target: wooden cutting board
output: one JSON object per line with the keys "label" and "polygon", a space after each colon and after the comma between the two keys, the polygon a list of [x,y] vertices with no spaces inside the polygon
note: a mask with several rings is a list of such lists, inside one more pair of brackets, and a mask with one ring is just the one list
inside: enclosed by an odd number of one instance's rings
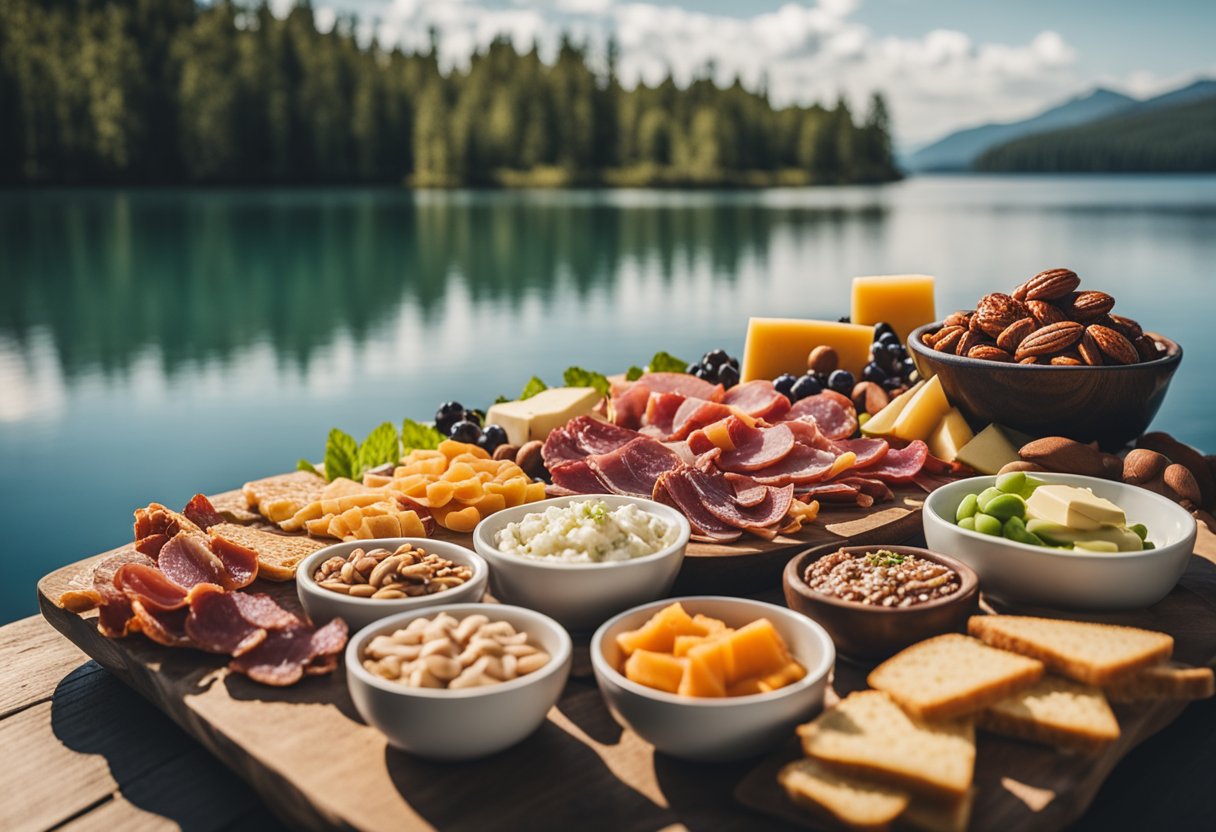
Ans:
{"label": "wooden cutting board", "polygon": [[[1133,748],[1171,723],[1186,708],[1187,702],[1161,701],[1112,705],[1120,726],[1121,738],[1099,756],[1086,757],[980,732],[978,736],[975,784],[978,788],[972,818],[973,831],[1063,830],[1083,814],[1109,773]],[[1178,586],[1162,601],[1148,609],[1115,614],[1063,614],[1053,610],[1003,607],[995,609],[984,602],[988,611],[1080,619],[1141,627],[1168,632],[1175,638],[1174,659],[1194,665],[1216,665],[1216,537],[1201,523],[1195,554]],[[821,828],[822,823],[789,801],[777,783],[777,773],[784,764],[801,756],[799,745],[792,739],[788,746],[762,762],[741,781],[735,795],[746,806],[807,828]],[[838,661],[828,704],[853,691],[866,689],[865,676],[869,668]]]}

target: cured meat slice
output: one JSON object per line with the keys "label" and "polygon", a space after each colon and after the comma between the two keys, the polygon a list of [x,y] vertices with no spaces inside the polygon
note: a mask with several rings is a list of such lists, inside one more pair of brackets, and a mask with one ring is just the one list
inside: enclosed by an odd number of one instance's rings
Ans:
{"label": "cured meat slice", "polygon": [[231,596],[241,617],[253,625],[269,629],[287,629],[305,624],[300,617],[282,608],[268,595],[261,593],[235,592]]}
{"label": "cured meat slice", "polygon": [[134,616],[134,611],[128,598],[119,590],[111,586],[100,591],[99,596],[101,600],[99,604],[98,629],[101,634],[110,638],[120,638],[138,630],[139,626]]}
{"label": "cured meat slice", "polygon": [[794,434],[798,443],[813,448],[829,451],[837,452],[837,444],[823,435],[812,417],[805,417],[799,419],[787,420],[783,422]]}
{"label": "cured meat slice", "polygon": [[793,496],[793,485],[767,488],[767,493],[761,501],[751,506],[740,506],[735,498],[735,489],[723,474],[715,469],[696,466],[683,468],[675,472],[677,476],[687,480],[701,497],[701,501],[708,512],[725,524],[750,531],[754,531],[773,526],[782,520],[788,512]]}
{"label": "cured meat slice", "polygon": [[832,444],[841,452],[852,452],[857,456],[853,468],[859,468],[874,464],[886,454],[889,448],[889,443],[882,439],[861,438],[838,440]]}
{"label": "cured meat slice", "polygon": [[799,492],[799,497],[806,500],[815,499],[830,502],[853,502],[862,507],[868,507],[877,502],[891,501],[894,497],[889,487],[881,481],[858,477],[844,477],[825,483],[815,484]]}
{"label": "cured meat slice", "polygon": [[[674,433],[675,420],[680,410],[691,398],[677,393],[660,392],[650,394],[644,420],[647,427],[652,428],[653,432],[665,438]],[[702,403],[708,400],[692,397],[694,403]]]}
{"label": "cured meat slice", "polygon": [[697,398],[717,402],[721,402],[726,391],[721,384],[712,384],[687,373],[646,373],[639,378],[635,384],[646,386],[653,394],[672,393],[688,398]]}
{"label": "cured meat slice", "polygon": [[687,468],[682,468],[663,474],[658,481],[652,496],[656,500],[672,507],[683,513],[690,523],[693,538],[701,541],[723,543],[737,541],[743,534],[739,528],[724,522],[708,511],[695,487],[682,473]]}
{"label": "cured meat slice", "polygon": [[865,468],[855,469],[853,473],[862,477],[880,480],[886,483],[912,483],[924,468],[928,453],[927,445],[922,440],[914,440],[903,449],[891,449],[876,463]]}
{"label": "cured meat slice", "polygon": [[784,423],[766,428],[751,428],[735,417],[728,428],[734,446],[733,450],[724,450],[717,461],[717,466],[724,471],[747,473],[765,469],[785,459],[794,449],[796,444],[793,432]]}
{"label": "cured meat slice", "polygon": [[616,424],[623,427],[636,430],[642,426],[651,392],[649,387],[639,382],[628,386],[618,392],[614,392],[612,399],[612,421]]}
{"label": "cured meat slice", "polygon": [[542,449],[542,458],[550,471],[564,463],[581,459],[594,454],[606,453],[615,450],[639,436],[638,432],[589,416],[580,416],[550,433]]}
{"label": "cured meat slice", "polygon": [[236,657],[248,652],[264,642],[268,635],[267,629],[247,621],[241,613],[236,599],[239,593],[227,593],[218,587],[201,584],[192,594],[189,612],[184,623],[184,630],[196,647],[209,652],[230,655]]}
{"label": "cured meat slice", "polygon": [[648,437],[640,436],[615,451],[586,458],[588,465],[595,473],[598,479],[614,493],[637,496],[648,497],[653,493],[655,483],[662,474],[676,467],[680,461],[678,456],[664,445]]}
{"label": "cured meat slice", "polygon": [[184,508],[183,514],[200,528],[205,530],[212,526],[226,522],[225,518],[217,511],[209,499],[204,494],[196,494]]}
{"label": "cured meat slice", "polygon": [[72,589],[62,593],[58,600],[59,605],[71,612],[79,614],[101,606],[108,600],[121,599],[125,605],[125,597],[115,588],[114,577],[118,570],[127,563],[138,563],[150,566],[156,566],[153,560],[129,546],[117,553],[102,560],[94,567],[90,578],[92,585],[87,588]]}
{"label": "cured meat slice", "polygon": [[669,440],[683,439],[695,430],[730,416],[732,412],[729,407],[722,404],[695,398],[688,398],[680,406],[674,415],[669,433],[665,438]]}
{"label": "cured meat slice", "polygon": [[169,579],[185,589],[204,583],[214,584],[228,589],[232,588],[232,578],[228,574],[221,559],[209,547],[207,538],[196,533],[183,532],[176,535],[161,549],[158,566]]}
{"label": "cured meat slice", "polygon": [[313,674],[329,672],[335,665],[333,660],[346,644],[348,629],[343,619],[336,618],[317,630],[302,627],[270,632],[262,643],[230,662],[229,667],[232,671],[245,674],[254,681],[271,686],[285,686],[297,683],[306,673]]}
{"label": "cured meat slice", "polygon": [[746,507],[758,505],[767,496],[769,486],[760,483],[748,476],[729,472],[724,474],[734,491],[734,500],[738,505]]}
{"label": "cured meat slice", "polygon": [[747,415],[773,422],[780,420],[790,409],[791,404],[788,398],[776,390],[772,382],[764,379],[758,379],[737,385],[726,392],[722,404],[734,407]]}
{"label": "cured meat slice", "polygon": [[220,560],[230,580],[227,588],[232,589],[244,587],[252,583],[258,573],[260,553],[243,542],[223,533],[230,526],[224,522],[212,526],[218,531],[210,533],[209,547]]}
{"label": "cured meat slice", "polygon": [[819,430],[825,437],[836,440],[849,438],[858,429],[858,422],[856,413],[851,401],[846,397],[834,391],[826,390],[803,399],[793,405],[785,417],[788,421],[809,417],[814,420]]}
{"label": "cured meat slice", "polygon": [[167,611],[158,611],[147,608],[140,600],[131,600],[132,613],[139,630],[152,640],[163,645],[173,647],[194,646],[185,629],[185,622],[189,612],[188,607]]}
{"label": "cured meat slice", "polygon": [[750,474],[757,482],[768,485],[803,484],[816,482],[829,475],[837,459],[837,453],[799,444],[777,463]]}
{"label": "cured meat slice", "polygon": [[135,548],[140,552],[153,558],[158,558],[161,548],[172,538],[182,531],[198,533],[202,531],[200,527],[183,514],[172,510],[158,503],[152,503],[144,508],[136,509],[134,528]]}
{"label": "cured meat slice", "polygon": [[611,491],[585,459],[572,460],[550,470],[554,486],[571,494],[611,493]]}
{"label": "cured meat slice", "polygon": [[113,579],[115,586],[132,601],[138,600],[147,611],[166,612],[184,607],[188,604],[188,592],[171,580],[158,568],[137,563],[127,563],[118,570]]}

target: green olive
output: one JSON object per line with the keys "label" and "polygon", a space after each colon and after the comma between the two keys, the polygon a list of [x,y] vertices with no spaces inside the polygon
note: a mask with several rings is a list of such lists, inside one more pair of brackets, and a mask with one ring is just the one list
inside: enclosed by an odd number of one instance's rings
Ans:
{"label": "green olive", "polygon": [[991,515],[984,513],[977,513],[973,518],[976,531],[987,535],[1000,537],[1002,534],[1002,524],[1001,520]]}
{"label": "green olive", "polygon": [[1004,495],[1004,492],[995,487],[989,487],[981,492],[977,497],[978,506],[980,511],[987,512],[987,505],[990,501],[995,499]]}
{"label": "green olive", "polygon": [[978,511],[977,500],[977,495],[973,494],[968,494],[959,505],[956,511],[956,522],[960,523],[964,519],[972,517]]}
{"label": "green olive", "polygon": [[974,516],[968,516],[957,521],[957,525],[961,528],[969,530],[975,531],[975,521]]}
{"label": "green olive", "polygon": [[1020,494],[1025,487],[1027,477],[1024,471],[1014,471],[1002,475],[997,478],[994,486],[1001,491],[1008,494]]}
{"label": "green olive", "polygon": [[1026,503],[1018,494],[1002,494],[990,500],[983,508],[984,512],[1004,521],[1014,517],[1024,517],[1026,510]]}

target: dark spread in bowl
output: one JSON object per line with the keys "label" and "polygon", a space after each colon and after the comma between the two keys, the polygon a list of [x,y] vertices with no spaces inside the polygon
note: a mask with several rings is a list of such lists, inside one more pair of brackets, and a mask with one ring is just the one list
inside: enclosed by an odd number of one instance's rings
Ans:
{"label": "dark spread in bowl", "polygon": [[874,551],[855,554],[841,550],[818,559],[807,567],[804,579],[812,590],[842,600],[880,607],[909,607],[941,599],[958,592],[961,586],[960,576],[948,566],[909,554],[900,554],[880,549]]}

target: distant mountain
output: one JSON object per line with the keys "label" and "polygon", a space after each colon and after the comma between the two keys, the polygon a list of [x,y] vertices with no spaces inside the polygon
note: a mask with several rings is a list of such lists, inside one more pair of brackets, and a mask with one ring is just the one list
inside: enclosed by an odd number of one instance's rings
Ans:
{"label": "distant mountain", "polygon": [[987,150],[1021,137],[1086,123],[1113,115],[1136,105],[1136,100],[1127,96],[1110,90],[1099,88],[1091,93],[1070,100],[1031,118],[1015,122],[984,125],[958,131],[913,153],[904,160],[905,168],[914,172],[947,171],[965,171]]}
{"label": "distant mountain", "polygon": [[1201,82],[1185,89],[1140,104],[1120,114],[1079,126],[1022,137],[987,150],[975,163],[974,169],[987,172],[1216,172],[1216,82]]}

